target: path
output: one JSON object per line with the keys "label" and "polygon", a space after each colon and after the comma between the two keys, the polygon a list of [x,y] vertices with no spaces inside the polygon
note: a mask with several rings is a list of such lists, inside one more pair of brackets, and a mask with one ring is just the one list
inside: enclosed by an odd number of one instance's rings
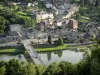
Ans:
{"label": "path", "polygon": [[25,48],[29,54],[30,58],[32,59],[35,64],[39,64],[43,66],[45,66],[44,62],[42,60],[38,54],[33,47],[33,45],[32,47],[29,40],[26,41],[24,41],[22,42]]}

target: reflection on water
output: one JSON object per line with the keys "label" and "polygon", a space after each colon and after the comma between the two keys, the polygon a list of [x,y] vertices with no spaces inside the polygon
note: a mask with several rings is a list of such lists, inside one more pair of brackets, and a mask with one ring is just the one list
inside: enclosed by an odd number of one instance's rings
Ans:
{"label": "reflection on water", "polygon": [[12,55],[4,54],[0,54],[0,61],[4,60],[2,61],[8,61],[12,59],[17,59],[21,61],[22,63],[22,61],[26,61],[26,60],[23,54],[17,55]]}
{"label": "reflection on water", "polygon": [[39,55],[43,61],[46,65],[50,64],[54,62],[66,61],[74,63],[80,62],[79,61],[84,58],[83,57],[84,52],[82,51],[80,52],[79,50],[75,49],[73,50],[69,50],[59,51],[49,52],[45,52],[39,53]]}

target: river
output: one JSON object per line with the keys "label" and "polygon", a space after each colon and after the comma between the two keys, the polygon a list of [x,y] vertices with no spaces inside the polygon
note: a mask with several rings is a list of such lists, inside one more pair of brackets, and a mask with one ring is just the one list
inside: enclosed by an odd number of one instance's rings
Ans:
{"label": "river", "polygon": [[[81,51],[80,53],[80,50],[74,49],[72,50],[64,50],[60,51],[48,52],[41,52],[43,53],[40,52],[38,53],[42,60],[43,60],[44,64],[48,65],[54,62],[68,61],[69,62],[76,63],[80,61],[82,58],[83,60],[83,56],[84,52]],[[0,54],[0,61],[3,61],[1,60],[5,61],[9,61],[11,59],[17,59],[21,61],[22,63],[22,61],[26,61],[26,59],[23,54],[12,55],[8,54]]]}
{"label": "river", "polygon": [[8,61],[12,59],[16,59],[22,62],[26,61],[26,59],[23,54],[12,55],[10,54],[0,54],[0,61]]}
{"label": "river", "polygon": [[82,58],[83,60],[83,56],[84,52],[81,51],[81,52],[75,49],[76,50],[67,50],[59,51],[49,52],[45,52],[39,53],[39,55],[43,61],[44,63],[44,64],[48,65],[54,62],[68,61],[69,62],[74,63],[78,63]]}

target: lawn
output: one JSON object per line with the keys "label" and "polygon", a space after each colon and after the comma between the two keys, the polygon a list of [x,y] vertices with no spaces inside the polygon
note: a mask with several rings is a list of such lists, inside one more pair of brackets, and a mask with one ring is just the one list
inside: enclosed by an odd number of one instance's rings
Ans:
{"label": "lawn", "polygon": [[79,48],[84,48],[91,47],[95,44],[84,45],[74,46],[69,46],[65,44],[63,45],[61,45],[49,48],[37,48],[36,51],[40,52],[38,51],[43,52],[53,51],[62,50],[70,49]]}
{"label": "lawn", "polygon": [[62,50],[68,49],[68,45],[61,45],[57,46],[49,48],[38,48],[35,50],[43,52],[47,51],[51,51]]}
{"label": "lawn", "polygon": [[19,53],[23,53],[24,51],[24,49],[20,49],[12,48],[10,49],[0,49],[0,54],[5,54],[16,53],[16,54]]}

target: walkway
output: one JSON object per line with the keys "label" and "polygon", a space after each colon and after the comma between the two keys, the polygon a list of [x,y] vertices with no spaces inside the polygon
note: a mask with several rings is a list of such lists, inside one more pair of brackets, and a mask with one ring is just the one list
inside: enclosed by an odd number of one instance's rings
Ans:
{"label": "walkway", "polygon": [[13,46],[19,45],[17,44],[17,40],[16,42],[12,42],[4,43],[0,44],[0,47],[4,47]]}
{"label": "walkway", "polygon": [[43,66],[45,66],[44,62],[42,60],[38,54],[33,47],[33,46],[30,45],[30,41],[28,40],[26,41],[22,41],[23,44],[25,48],[29,54],[30,58],[32,59],[35,64],[39,64]]}

